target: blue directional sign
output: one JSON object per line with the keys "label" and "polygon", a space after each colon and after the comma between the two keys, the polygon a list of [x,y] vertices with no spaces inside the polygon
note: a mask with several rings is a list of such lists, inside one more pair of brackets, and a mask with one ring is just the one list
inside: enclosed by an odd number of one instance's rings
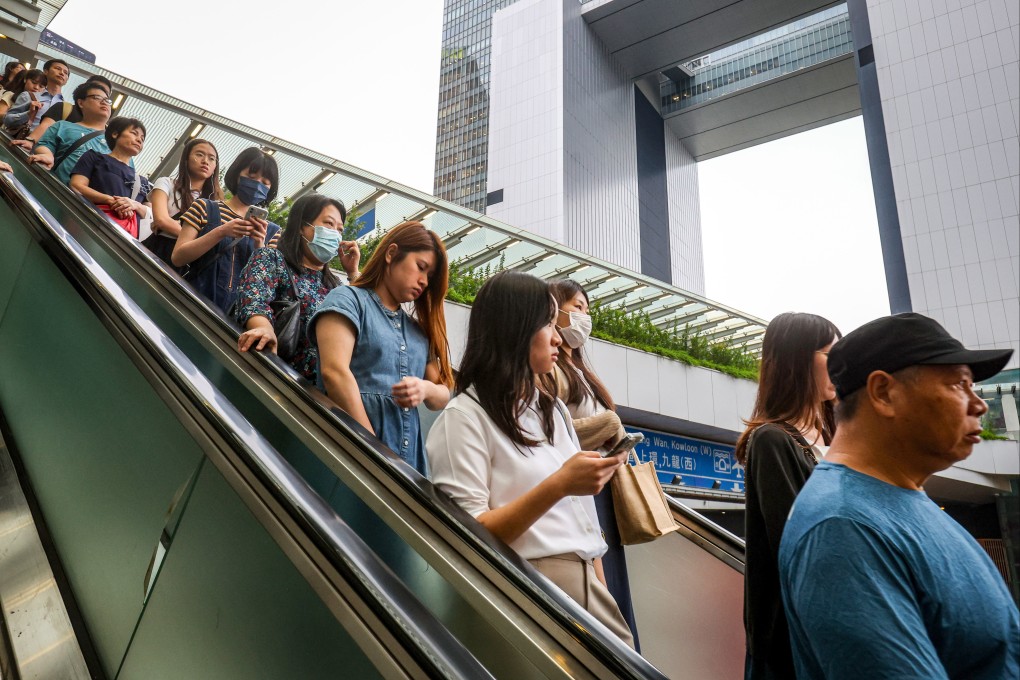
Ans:
{"label": "blue directional sign", "polygon": [[376,209],[374,203],[372,208],[358,217],[355,221],[358,227],[356,238],[360,238],[376,228]]}
{"label": "blue directional sign", "polygon": [[636,447],[635,452],[641,462],[654,462],[660,484],[680,484],[689,487],[744,493],[744,466],[738,463],[734,456],[734,446],[642,429],[627,427],[627,432],[641,432],[646,438]]}

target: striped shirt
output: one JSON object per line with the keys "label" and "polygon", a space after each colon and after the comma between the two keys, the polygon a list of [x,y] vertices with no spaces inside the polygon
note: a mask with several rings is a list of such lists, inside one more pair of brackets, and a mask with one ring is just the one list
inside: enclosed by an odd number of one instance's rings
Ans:
{"label": "striped shirt", "polygon": [[[182,226],[190,226],[196,230],[201,234],[203,230],[208,223],[208,219],[205,206],[205,202],[200,200],[192,203],[188,210],[181,216],[180,221]],[[240,215],[229,208],[225,201],[218,201],[221,217],[221,224],[222,224],[234,219],[243,219],[243,215]],[[278,230],[266,245],[268,247],[276,248],[282,230]]]}

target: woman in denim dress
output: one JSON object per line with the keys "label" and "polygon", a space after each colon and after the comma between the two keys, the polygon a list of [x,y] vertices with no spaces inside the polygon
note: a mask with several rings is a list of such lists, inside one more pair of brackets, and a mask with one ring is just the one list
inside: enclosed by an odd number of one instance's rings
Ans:
{"label": "woman in denim dress", "polygon": [[[319,353],[319,382],[331,399],[425,477],[428,470],[417,407],[422,402],[431,410],[440,410],[449,402],[452,378],[443,305],[448,283],[447,252],[438,236],[418,222],[405,222],[385,234],[356,283],[330,291],[308,324],[308,337]],[[414,315],[404,312],[403,303],[414,303]]]}

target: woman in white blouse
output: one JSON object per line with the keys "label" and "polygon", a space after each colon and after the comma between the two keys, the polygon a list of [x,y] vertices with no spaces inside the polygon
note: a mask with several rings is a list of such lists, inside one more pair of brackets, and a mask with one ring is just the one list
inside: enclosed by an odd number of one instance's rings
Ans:
{"label": "woman in white blouse", "polygon": [[506,271],[493,277],[480,289],[472,309],[467,344],[456,383],[457,393],[433,426],[425,443],[434,482],[492,533],[506,543],[633,648],[632,634],[607,588],[601,572],[601,557],[608,547],[602,537],[592,496],[599,492],[625,460],[625,455],[604,458],[596,452],[582,451],[563,403],[539,389],[534,376],[551,372],[562,341],[556,329],[557,308],[545,282],[529,275]]}

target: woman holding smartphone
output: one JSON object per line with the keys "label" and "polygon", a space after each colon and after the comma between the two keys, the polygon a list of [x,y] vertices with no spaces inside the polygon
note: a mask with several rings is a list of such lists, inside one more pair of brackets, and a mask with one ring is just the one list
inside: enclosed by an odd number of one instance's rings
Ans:
{"label": "woman holding smartphone", "polygon": [[266,245],[274,246],[280,231],[279,226],[266,220],[267,211],[260,206],[269,204],[276,196],[279,176],[276,160],[256,146],[241,152],[225,172],[224,184],[231,195],[230,200],[197,199],[180,218],[181,229],[171,257],[173,266],[186,267],[183,277],[223,312],[229,310],[237,296],[241,273],[254,251]]}
{"label": "woman holding smartphone", "polygon": [[747,427],[738,440],[735,454],[738,461],[745,466],[745,526],[746,548],[745,583],[746,679],[761,680],[795,677],[788,626],[782,602],[778,566],[778,554],[783,531],[794,500],[823,454],[834,433],[833,404],[836,394],[827,372],[827,358],[830,347],[842,336],[835,325],[820,316],[800,313],[783,313],[771,321],[763,338],[759,385],[755,405]]}
{"label": "woman holding smartphone", "polygon": [[[441,239],[419,222],[409,221],[392,228],[381,240],[364,269],[353,284],[332,289],[308,324],[308,339],[318,348],[320,381],[328,396],[422,475],[429,476],[417,406],[423,402],[430,410],[440,410],[448,403],[453,383],[444,315],[444,301],[448,284],[447,255]],[[358,252],[341,245],[341,260]],[[414,315],[407,314],[402,306],[413,302]]]}
{"label": "woman holding smartphone", "polygon": [[[546,388],[566,404],[581,446],[585,450],[608,450],[626,434],[615,408],[611,395],[585,359],[584,350],[592,329],[588,295],[582,286],[569,278],[550,282],[549,289],[558,306],[556,325],[563,343],[553,371],[543,377]],[[634,636],[636,649],[640,649],[630,590],[626,559],[617,524],[612,491],[608,486],[595,496],[595,504],[608,550],[601,560],[606,582]]]}
{"label": "woman holding smartphone", "polygon": [[602,576],[601,559],[606,550],[592,496],[602,490],[627,455],[608,457],[581,448],[567,410],[559,400],[539,388],[536,377],[553,371],[562,341],[556,327],[557,307],[545,282],[527,274],[504,272],[493,277],[481,287],[472,308],[466,348],[456,383],[457,394],[433,425],[426,446],[433,471],[433,482],[490,531],[516,551],[627,644],[633,646],[632,635]]}

